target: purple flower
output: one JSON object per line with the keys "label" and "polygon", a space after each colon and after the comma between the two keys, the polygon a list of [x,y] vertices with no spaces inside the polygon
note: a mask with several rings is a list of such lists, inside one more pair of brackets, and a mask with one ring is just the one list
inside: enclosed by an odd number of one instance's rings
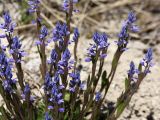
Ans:
{"label": "purple flower", "polygon": [[73,41],[75,42],[76,40],[77,42],[80,35],[77,27],[76,29],[75,27],[74,32]]}
{"label": "purple flower", "polygon": [[46,26],[42,26],[40,33],[40,37],[39,35],[40,39],[44,39],[48,34],[48,30]]}
{"label": "purple flower", "polygon": [[70,79],[69,88],[70,93],[71,92],[75,92],[75,88],[77,84],[80,88],[81,81],[80,78],[80,72],[78,71],[74,72],[73,72],[68,75],[73,79],[71,81]]}
{"label": "purple flower", "polygon": [[51,54],[51,56],[49,62],[51,64],[56,63],[56,62],[58,55],[55,49],[52,49]]}
{"label": "purple flower", "polygon": [[21,44],[19,39],[16,35],[14,38],[13,36],[13,43],[11,45],[12,50],[16,50],[20,49],[22,45]]}
{"label": "purple flower", "polygon": [[25,85],[25,86],[24,90],[21,96],[22,96],[23,100],[26,100],[27,98],[27,96],[30,97],[29,100],[33,102],[33,101],[36,99],[32,96],[28,96],[30,94],[30,89],[31,89],[28,83]]}
{"label": "purple flower", "polygon": [[95,101],[98,102],[101,98],[102,97],[100,92],[97,92],[95,96]]}
{"label": "purple flower", "polygon": [[42,42],[38,40],[36,42],[35,40],[35,45],[42,45]]}
{"label": "purple flower", "polygon": [[2,84],[4,88],[5,91],[11,93],[13,92],[13,85],[17,84],[16,83],[16,80],[11,77],[13,77],[12,73],[12,69],[10,68],[12,68],[9,62],[8,61],[8,60],[3,50],[0,52],[0,76],[5,79]]}
{"label": "purple flower", "polygon": [[68,60],[70,60],[71,54],[68,48],[63,52],[62,57],[62,58],[58,63],[57,68],[58,66],[58,71],[56,71],[60,74],[64,74],[64,71],[69,69],[73,66],[71,66],[72,64],[73,63]]}
{"label": "purple flower", "polygon": [[52,79],[49,74],[50,73],[46,73],[44,85],[44,89],[47,93],[52,85]]}
{"label": "purple flower", "polygon": [[0,38],[5,38],[7,36],[4,34],[0,34]]}
{"label": "purple flower", "polygon": [[18,37],[16,36],[14,37],[13,37],[10,51],[10,54],[15,54],[17,57],[16,62],[21,62],[22,57],[26,56],[25,55],[25,53],[22,49],[21,51],[21,46],[22,46]]}
{"label": "purple flower", "polygon": [[124,22],[122,26],[122,28],[118,36],[119,38],[118,42],[117,40],[116,42],[118,46],[118,48],[121,50],[119,51],[124,51],[127,49],[125,49],[128,43],[129,36],[129,32],[131,31],[134,32],[138,32],[139,31],[139,27],[134,24],[136,22],[136,18],[134,13],[132,12],[130,12],[128,16],[128,19],[125,21]]}
{"label": "purple flower", "polygon": [[63,41],[64,37],[70,34],[70,32],[69,32],[66,24],[65,23],[61,23],[59,21],[56,25],[56,27],[53,31],[53,38],[52,36],[53,41]]}
{"label": "purple flower", "polygon": [[151,48],[150,47],[147,51],[147,54],[146,52],[144,60],[148,63],[150,63],[152,61],[153,57],[152,52],[153,52]]}
{"label": "purple flower", "polygon": [[[6,30],[6,32],[13,32],[16,25],[15,23],[12,23],[12,20],[9,14],[9,12],[4,12],[3,17],[4,21],[5,22],[1,24],[0,27],[2,29]],[[3,35],[3,37],[4,37],[4,36]]]}
{"label": "purple flower", "polygon": [[130,69],[128,71],[128,75],[131,80],[134,80],[133,76],[135,76],[133,75],[137,73],[138,74],[139,73],[138,69],[135,68],[135,65],[133,61],[131,61],[130,65]]}
{"label": "purple flower", "polygon": [[63,108],[59,108],[59,112],[64,112],[65,109]]}
{"label": "purple flower", "polygon": [[96,44],[97,45],[99,49],[104,49],[108,47],[109,46],[108,39],[107,35],[104,33],[101,34],[97,32],[95,32],[93,36],[93,39]]}
{"label": "purple flower", "polygon": [[28,4],[30,8],[28,9],[29,13],[33,13],[37,11],[38,5],[40,4],[40,0],[28,0]]}
{"label": "purple flower", "polygon": [[132,12],[131,11],[128,15],[128,22],[133,23],[136,21],[136,17],[134,13]]}
{"label": "purple flower", "polygon": [[29,84],[26,84],[24,90],[24,94],[28,94],[30,92],[30,88]]}
{"label": "purple flower", "polygon": [[[63,98],[61,91],[61,89],[63,85],[60,85],[59,82],[59,78],[60,80],[59,75],[58,73],[55,73],[54,77],[52,77],[48,74],[50,73],[47,73],[45,79],[44,88],[45,92],[49,97],[49,99],[48,100],[53,104],[61,105],[64,101]],[[49,109],[54,109],[54,106],[49,106]]]}
{"label": "purple flower", "polygon": [[153,52],[151,48],[150,47],[147,51],[147,54],[146,52],[145,56],[141,62],[141,65],[145,67],[144,73],[146,73],[144,74],[150,73],[150,67],[154,66],[153,65],[152,61],[153,57],[153,53],[151,52]]}
{"label": "purple flower", "polygon": [[54,108],[53,106],[48,106],[49,111],[50,110]]}
{"label": "purple flower", "polygon": [[53,120],[47,111],[45,114],[45,120]]}
{"label": "purple flower", "polygon": [[62,56],[62,60],[67,61],[70,59],[71,55],[70,51],[68,50],[70,49],[66,49],[63,54]]}
{"label": "purple flower", "polygon": [[84,60],[87,62],[94,61],[94,59],[96,55],[96,54],[99,50],[99,56],[97,56],[103,59],[107,56],[107,54],[103,52],[106,52],[108,48],[109,44],[108,42],[108,38],[106,34],[104,33],[101,34],[97,32],[95,32],[93,36],[93,42],[94,40],[95,44],[90,44],[90,47],[86,50],[88,50],[88,57]]}

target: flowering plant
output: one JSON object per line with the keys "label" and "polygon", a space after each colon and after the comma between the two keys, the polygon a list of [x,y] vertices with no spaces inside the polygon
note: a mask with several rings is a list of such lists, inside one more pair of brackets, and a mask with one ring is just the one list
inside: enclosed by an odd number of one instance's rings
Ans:
{"label": "flowering plant", "polygon": [[[46,26],[42,24],[40,14],[40,0],[28,0],[29,8],[28,12],[36,14],[36,18],[35,22],[37,27],[38,39],[35,43],[37,47],[41,62],[40,66],[41,78],[44,81],[42,86],[44,91],[43,95],[41,98],[42,102],[37,103],[36,97],[32,96],[31,88],[25,79],[24,72],[22,68],[25,51],[21,47],[22,45],[18,36],[14,36],[14,29],[16,25],[12,20],[8,12],[3,13],[4,22],[0,26],[0,27],[5,33],[0,35],[0,38],[6,38],[8,45],[0,44],[0,93],[5,103],[0,109],[2,120],[39,120],[43,119],[48,120],[83,120],[87,119],[94,120],[101,120],[105,119],[110,120],[116,120],[121,114],[129,103],[132,97],[139,87],[141,83],[148,73],[150,73],[150,67],[152,67],[152,49],[149,49],[137,68],[132,60],[125,81],[125,90],[119,97],[116,104],[112,109],[108,108],[104,108],[103,102],[106,96],[115,75],[119,60],[123,53],[128,49],[127,45],[130,39],[129,32],[136,32],[140,29],[135,25],[136,17],[134,13],[130,12],[127,19],[125,21],[118,36],[118,40],[115,42],[117,45],[117,49],[112,60],[111,67],[109,74],[104,69],[104,60],[108,57],[107,53],[110,44],[108,40],[108,34],[96,32],[93,35],[93,42],[87,50],[87,57],[85,58],[85,62],[89,62],[92,66],[91,74],[89,74],[86,81],[81,81],[81,74],[82,66],[78,64],[77,47],[80,35],[78,28],[72,29],[70,25],[73,13],[79,11],[75,8],[75,4],[77,4],[78,0],[64,0],[63,5],[63,9],[66,14],[66,22],[58,22],[53,30],[51,39],[48,42],[46,38],[49,35],[48,30]],[[55,47],[51,51],[50,58],[48,61],[47,58],[46,49],[50,42],[54,43]],[[73,56],[72,60],[72,52],[69,51],[70,44],[74,44]],[[101,84],[100,89],[97,88],[99,81]],[[14,67],[16,70],[16,74],[12,72]],[[73,30],[73,38],[70,37]]]}

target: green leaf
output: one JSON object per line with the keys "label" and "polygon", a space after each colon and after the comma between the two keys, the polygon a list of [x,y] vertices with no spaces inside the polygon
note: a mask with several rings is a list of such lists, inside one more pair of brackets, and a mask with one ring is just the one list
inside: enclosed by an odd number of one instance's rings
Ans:
{"label": "green leaf", "polygon": [[117,106],[116,111],[116,118],[119,117],[125,108],[126,106],[125,102],[122,102]]}
{"label": "green leaf", "polygon": [[39,102],[38,105],[38,109],[37,114],[38,112],[37,119],[38,120],[44,120],[45,106],[46,105],[42,102]]}
{"label": "green leaf", "polygon": [[101,90],[103,90],[103,88],[109,84],[109,80],[107,78],[107,72],[105,70],[102,74],[101,85]]}
{"label": "green leaf", "polygon": [[138,69],[141,73],[142,71],[142,66],[143,65],[139,64]]}
{"label": "green leaf", "polygon": [[64,98],[65,101],[69,102],[70,100],[70,93],[68,92],[66,92]]}
{"label": "green leaf", "polygon": [[130,80],[127,78],[125,78],[125,92],[127,90],[130,84]]}
{"label": "green leaf", "polygon": [[80,100],[76,102],[75,107],[74,115],[73,120],[77,120],[79,116],[80,112],[80,104],[81,104]]}

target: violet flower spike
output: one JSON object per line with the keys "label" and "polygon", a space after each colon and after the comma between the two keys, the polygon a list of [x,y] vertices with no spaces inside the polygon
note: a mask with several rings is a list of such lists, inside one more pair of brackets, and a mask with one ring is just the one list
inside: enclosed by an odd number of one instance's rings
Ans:
{"label": "violet flower spike", "polygon": [[7,58],[3,50],[0,52],[0,76],[5,78],[5,79],[2,84],[3,86],[5,91],[9,93],[11,93],[15,90],[13,90],[13,85],[17,84],[16,83],[16,80],[11,77],[13,77],[12,72],[11,66],[7,59]]}
{"label": "violet flower spike", "polygon": [[147,53],[146,53],[144,58],[143,59],[140,63],[141,65],[145,67],[144,73],[146,74],[150,73],[150,67],[154,66],[153,65],[152,61],[153,57],[153,52],[151,48],[150,47],[147,51]]}
{"label": "violet flower spike", "polygon": [[40,0],[28,0],[28,5],[31,7],[28,9],[29,13],[33,13],[37,11],[38,5],[40,4]]}
{"label": "violet flower spike", "polygon": [[137,70],[135,67],[135,65],[133,61],[131,61],[130,65],[130,69],[128,71],[128,75],[131,80],[134,80],[134,76],[133,78],[134,74],[138,74],[139,74],[138,68]]}
{"label": "violet flower spike", "polygon": [[39,37],[40,39],[44,39],[48,34],[48,30],[46,26],[42,26]]}
{"label": "violet flower spike", "polygon": [[88,56],[85,60],[87,62],[93,61],[95,56],[96,56],[97,51],[101,52],[99,53],[101,54],[97,57],[104,58],[108,55],[107,54],[102,52],[107,50],[107,49],[110,44],[108,42],[108,38],[106,34],[104,33],[100,34],[102,33],[95,32],[93,35],[93,42],[94,40],[95,44],[90,44],[90,48],[88,48],[88,54],[87,52]]}
{"label": "violet flower spike", "polygon": [[[16,27],[16,24],[12,22],[11,16],[10,16],[9,12],[4,12],[3,16],[4,22],[5,23],[0,24],[0,29],[5,30],[5,32],[9,32],[12,33],[13,32],[15,27]],[[4,37],[4,36],[3,35],[3,37]]]}
{"label": "violet flower spike", "polygon": [[78,40],[79,36],[80,36],[78,28],[75,28],[74,31],[73,42],[79,41]]}
{"label": "violet flower spike", "polygon": [[127,50],[126,47],[128,43],[129,35],[130,30],[132,32],[138,32],[139,31],[139,27],[134,24],[136,21],[136,17],[134,13],[132,12],[131,11],[128,15],[128,17],[126,21],[125,20],[122,26],[121,30],[118,36],[119,38],[118,42],[117,40],[116,43],[118,46],[120,50],[120,51],[124,51]]}
{"label": "violet flower spike", "polygon": [[69,87],[70,85],[69,90],[71,92],[75,92],[75,88],[77,84],[80,88],[80,90],[82,86],[80,86],[81,84],[80,76],[80,72],[78,71],[74,72],[73,72],[68,75],[73,79],[71,81],[70,79]]}

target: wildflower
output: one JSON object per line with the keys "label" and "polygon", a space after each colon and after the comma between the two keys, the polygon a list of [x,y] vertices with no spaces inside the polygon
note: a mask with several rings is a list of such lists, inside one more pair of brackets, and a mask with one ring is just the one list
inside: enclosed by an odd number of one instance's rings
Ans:
{"label": "wildflower", "polygon": [[50,73],[46,73],[44,85],[44,89],[48,94],[49,91],[50,86],[51,88],[52,83],[52,79],[49,74]]}
{"label": "wildflower", "polygon": [[[13,23],[11,18],[9,14],[9,12],[4,12],[3,17],[4,21],[5,22],[0,25],[0,29],[7,30],[4,32],[8,32],[12,33],[13,32],[16,25],[17,24]],[[4,35],[3,36],[4,38]],[[2,37],[2,36],[1,35],[1,37]]]}
{"label": "wildflower", "polygon": [[54,108],[53,106],[48,106],[49,111],[50,110]]}
{"label": "wildflower", "polygon": [[[64,101],[62,97],[63,97],[61,91],[61,89],[65,88],[62,86],[64,85],[59,85],[59,74],[57,73],[54,74],[56,75],[52,78],[49,74],[50,73],[47,73],[45,78],[44,89],[47,94],[48,95],[50,96],[49,99],[50,102],[58,105],[61,105]],[[48,109],[54,109],[54,106],[48,106]]]}
{"label": "wildflower", "polygon": [[70,49],[66,49],[63,53],[62,55],[62,59],[58,62],[58,70],[59,74],[64,74],[65,69],[67,69],[67,71],[70,67],[71,69],[70,60],[69,62],[71,55],[71,54],[69,50]]}
{"label": "wildflower", "polygon": [[97,92],[95,96],[95,101],[98,102],[101,98],[101,93],[99,92]]}
{"label": "wildflower", "polygon": [[134,80],[133,76],[135,76],[133,75],[137,73],[138,74],[139,73],[138,69],[135,68],[135,65],[133,61],[131,61],[130,65],[130,69],[128,71],[128,75],[131,80]]}
{"label": "wildflower", "polygon": [[[77,84],[80,88],[80,82],[81,84],[80,77],[80,72],[79,71],[73,72],[68,75],[73,79],[69,81],[71,82],[69,84],[70,86],[69,91],[71,92],[75,92],[75,88]],[[81,87],[83,87],[82,85]]]}
{"label": "wildflower", "polygon": [[64,112],[65,109],[63,108],[59,108],[59,112]]}
{"label": "wildflower", "polygon": [[144,72],[145,74],[150,73],[150,67],[154,66],[153,65],[152,61],[153,57],[152,50],[150,47],[147,51],[147,54],[146,52],[145,56],[141,62],[141,65],[145,67],[145,71]]}
{"label": "wildflower", "polygon": [[101,34],[97,32],[95,32],[93,36],[93,39],[96,44],[98,47],[98,49],[104,49],[108,47],[109,46],[108,39],[107,35],[104,33]]}
{"label": "wildflower", "polygon": [[13,87],[16,83],[16,80],[11,77],[13,77],[12,72],[11,66],[10,63],[9,63],[7,58],[4,52],[3,53],[3,49],[0,53],[0,75],[3,79],[4,77],[4,80],[2,84],[4,88],[5,91],[11,93],[13,92]]}
{"label": "wildflower", "polygon": [[62,41],[63,40],[65,36],[69,35],[70,33],[68,30],[68,28],[66,24],[65,23],[61,23],[59,21],[56,25],[56,27],[53,31],[53,38],[52,36],[53,41]]}
{"label": "wildflower", "polygon": [[85,60],[86,62],[90,62],[90,61],[94,60],[95,56],[96,58],[96,54],[99,50],[99,56],[97,57],[104,58],[108,55],[104,52],[106,52],[109,45],[108,40],[108,38],[106,34],[104,33],[101,34],[97,32],[95,32],[93,36],[93,41],[96,43],[94,44],[90,44],[90,46],[92,47],[88,48],[88,54],[87,52],[88,56]]}
{"label": "wildflower", "polygon": [[51,54],[50,61],[49,59],[48,63],[52,64],[56,62],[58,55],[55,49],[52,49]]}
{"label": "wildflower", "polygon": [[23,92],[21,96],[23,100],[26,100],[28,96],[29,98],[29,100],[33,102],[35,99],[35,97],[30,95],[30,91],[31,93],[30,89],[31,89],[29,85],[30,84],[26,84]]}
{"label": "wildflower", "polygon": [[122,28],[118,36],[119,38],[118,42],[117,40],[116,42],[120,50],[121,51],[125,51],[126,49],[126,47],[128,43],[129,35],[129,31],[136,32],[140,31],[139,30],[138,25],[137,27],[134,23],[136,22],[136,17],[134,13],[132,12],[130,12],[128,16],[128,19],[125,21],[124,22],[122,26]]}
{"label": "wildflower", "polygon": [[76,29],[75,27],[74,32],[73,41],[76,42],[74,41],[78,41],[79,35],[80,35],[77,27]]}
{"label": "wildflower", "polygon": [[29,13],[33,13],[37,11],[38,5],[40,4],[40,0],[28,0],[28,5],[31,7],[28,9]]}
{"label": "wildflower", "polygon": [[42,26],[40,33],[40,37],[39,35],[40,39],[44,39],[48,34],[48,30],[46,26]]}
{"label": "wildflower", "polygon": [[18,37],[16,36],[14,37],[13,37],[11,45],[10,54],[15,54],[17,58],[16,57],[16,62],[21,62],[22,56],[23,58],[26,54],[22,49],[21,51],[21,46],[22,46]]}
{"label": "wildflower", "polygon": [[45,120],[53,120],[47,111],[45,114]]}
{"label": "wildflower", "polygon": [[53,29],[52,35],[53,33],[52,39],[54,42],[58,42],[59,48],[62,50],[64,46],[64,41],[66,40],[64,40],[66,37],[67,36],[71,33],[68,31],[68,28],[66,24],[65,23],[61,23],[59,21],[56,25],[55,29]]}

